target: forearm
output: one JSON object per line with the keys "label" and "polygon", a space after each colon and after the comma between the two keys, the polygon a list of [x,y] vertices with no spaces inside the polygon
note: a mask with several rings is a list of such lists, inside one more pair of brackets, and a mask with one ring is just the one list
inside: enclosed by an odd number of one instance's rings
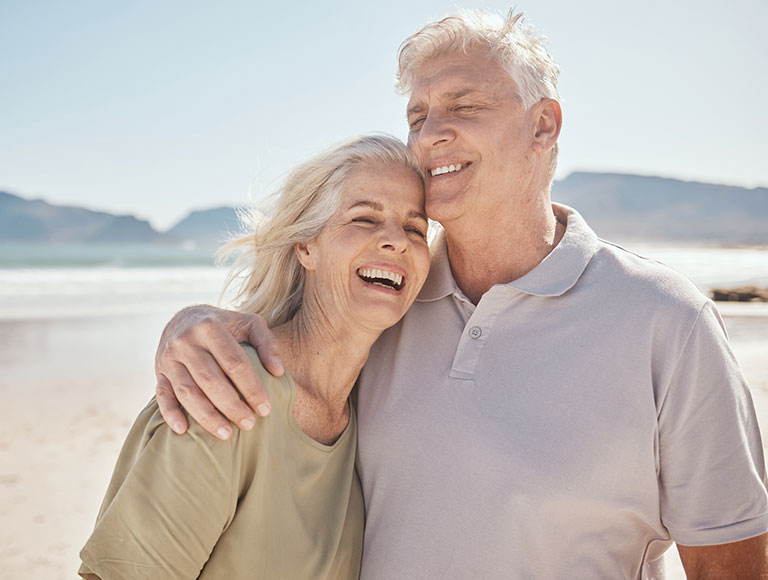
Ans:
{"label": "forearm", "polygon": [[678,545],[678,549],[688,580],[768,580],[768,533],[752,538],[727,544],[695,547]]}

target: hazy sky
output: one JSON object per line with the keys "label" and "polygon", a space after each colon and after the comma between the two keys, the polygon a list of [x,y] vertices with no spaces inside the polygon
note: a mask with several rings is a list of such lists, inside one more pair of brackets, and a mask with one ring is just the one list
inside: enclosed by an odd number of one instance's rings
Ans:
{"label": "hazy sky", "polygon": [[[401,41],[421,26],[461,6],[505,12],[510,4],[495,1],[454,3],[430,0],[279,2],[218,0],[92,1],[0,0],[0,189],[61,204],[135,214],[165,229],[192,209],[247,202],[269,190],[292,165],[331,143],[364,131],[386,131],[405,138],[404,99],[393,92],[396,52]],[[764,0],[645,0],[528,0],[517,5],[550,40],[550,50],[560,65],[564,115],[558,178],[576,170],[601,170],[658,175],[747,186],[768,186],[768,32],[768,3]]]}

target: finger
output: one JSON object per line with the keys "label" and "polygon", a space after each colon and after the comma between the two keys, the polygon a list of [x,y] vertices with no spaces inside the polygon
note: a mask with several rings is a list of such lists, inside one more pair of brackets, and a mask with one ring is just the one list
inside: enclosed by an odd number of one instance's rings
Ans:
{"label": "finger", "polygon": [[[178,363],[173,366],[168,378],[172,386],[175,396],[190,416],[211,434],[221,439],[228,439],[232,434],[232,427],[228,420],[217,410],[206,395],[200,388],[188,369]],[[246,412],[251,413],[246,405],[242,404]],[[233,391],[231,385],[228,390]]]}
{"label": "finger", "polygon": [[[234,353],[216,353],[214,348],[212,353],[202,348],[191,349],[190,353],[184,360],[194,361],[183,369],[190,377],[190,381],[195,384],[197,389],[190,389],[190,394],[193,398],[193,403],[197,402],[195,396],[198,392],[225,417],[242,428],[247,430],[253,427],[255,420],[253,411],[241,397],[222,366],[228,364],[226,357],[236,354],[246,356],[239,345],[235,344],[233,348]],[[192,408],[187,407],[186,403],[182,401],[190,414],[197,419]],[[254,370],[246,357],[246,363],[255,375]]]}
{"label": "finger", "polygon": [[156,400],[162,417],[175,433],[182,434],[186,432],[188,425],[186,418],[180,407],[171,387],[170,381],[163,374],[157,375],[156,396]]}
{"label": "finger", "polygon": [[263,318],[259,317],[256,319],[252,320],[249,326],[248,341],[257,351],[264,368],[274,376],[281,376],[284,372],[284,368],[280,360],[279,355],[277,341],[273,333],[267,326]]}
{"label": "finger", "polygon": [[[225,375],[237,389],[249,407],[261,416],[267,416],[271,410],[268,394],[261,383],[258,375],[246,353],[228,331],[222,331],[220,327],[216,326],[210,328],[207,334],[205,345],[218,364],[219,369],[207,368],[208,372],[215,374],[217,370]],[[218,398],[214,398],[214,392],[219,392],[219,385],[212,384],[210,393],[208,387],[197,381],[201,387],[216,405],[220,409],[237,424],[241,425],[240,421],[249,417],[233,417],[227,413],[227,409],[222,407]],[[264,325],[264,330],[271,335],[271,331]],[[243,403],[238,397],[237,404]]]}

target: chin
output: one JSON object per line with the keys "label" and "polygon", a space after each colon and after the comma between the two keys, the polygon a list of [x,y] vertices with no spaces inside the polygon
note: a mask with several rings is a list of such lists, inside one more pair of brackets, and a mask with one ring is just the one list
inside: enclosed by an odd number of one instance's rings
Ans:
{"label": "chin", "polygon": [[368,307],[360,318],[361,321],[365,321],[366,326],[368,326],[379,329],[383,331],[397,324],[404,315],[406,311],[401,309],[387,308]]}
{"label": "chin", "polygon": [[436,196],[431,200],[428,198],[425,204],[425,210],[430,219],[441,223],[457,218],[460,212],[461,199],[456,196],[449,196],[444,195]]}

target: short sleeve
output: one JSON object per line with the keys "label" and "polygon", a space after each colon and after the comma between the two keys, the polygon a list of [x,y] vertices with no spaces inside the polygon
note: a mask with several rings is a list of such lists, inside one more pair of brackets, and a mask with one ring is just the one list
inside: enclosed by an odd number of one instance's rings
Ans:
{"label": "short sleeve", "polygon": [[664,401],[659,412],[659,447],[661,516],[673,539],[682,545],[714,545],[746,539],[768,531],[768,499],[766,493],[763,448],[751,394],[728,343],[721,319],[712,302],[707,302],[703,307],[682,348]]}
{"label": "short sleeve", "polygon": [[187,435],[177,436],[165,424],[152,402],[138,417],[123,447],[93,533],[80,554],[82,562],[80,574],[93,573],[104,579],[154,579],[197,578],[217,541],[232,519],[235,509],[236,497],[232,441],[219,441],[193,422]]}

